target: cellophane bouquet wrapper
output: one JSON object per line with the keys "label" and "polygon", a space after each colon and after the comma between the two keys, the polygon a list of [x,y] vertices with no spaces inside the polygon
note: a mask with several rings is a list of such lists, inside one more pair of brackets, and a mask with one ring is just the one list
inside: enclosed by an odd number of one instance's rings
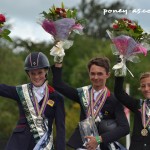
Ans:
{"label": "cellophane bouquet wrapper", "polygon": [[94,119],[91,117],[89,117],[84,120],[80,122],[79,123],[79,128],[82,140],[84,144],[84,147],[88,141],[89,140],[85,139],[85,136],[95,136],[93,137],[98,136],[99,136],[98,132]]}

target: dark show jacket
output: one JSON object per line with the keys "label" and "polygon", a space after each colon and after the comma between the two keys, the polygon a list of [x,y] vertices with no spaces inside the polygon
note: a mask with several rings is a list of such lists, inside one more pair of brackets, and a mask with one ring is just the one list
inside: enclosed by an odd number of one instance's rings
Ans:
{"label": "dark show jacket", "polygon": [[133,131],[131,139],[131,143],[130,148],[129,150],[150,150],[150,132],[147,137],[146,135],[145,137],[141,135],[141,131],[143,128],[141,116],[141,111],[140,111],[142,103],[140,99],[136,99],[130,96],[124,91],[123,87],[124,77],[116,77],[115,80],[115,87],[114,91],[116,96],[121,103],[128,108],[134,113],[134,118]]}
{"label": "dark show jacket", "polygon": [[[19,120],[7,144],[6,149],[7,150],[33,150],[33,149],[35,145],[34,139],[32,134],[30,131],[30,129],[26,119],[25,116],[24,110],[17,93],[16,88],[15,86],[9,86],[4,84],[0,84],[0,96],[12,99],[16,101],[18,105],[19,111]],[[65,150],[65,118],[64,101],[63,97],[54,90],[51,92],[49,88],[49,100],[53,100],[55,105],[51,106],[47,104],[44,113],[45,116],[48,120],[48,127],[51,132],[52,129],[52,125],[55,118],[56,126],[56,133],[57,131],[56,140],[56,149],[59,150]],[[43,101],[42,99],[41,102],[38,104],[42,105],[42,101]]]}
{"label": "dark show jacket", "polygon": [[[123,110],[123,107],[111,93],[110,95],[107,99],[101,111],[102,114],[104,119],[116,119],[118,126],[116,129],[110,132],[105,133],[101,134],[103,141],[103,146],[104,144],[106,145],[110,142],[117,140],[122,137],[129,133],[129,125],[127,119]],[[80,104],[81,110],[80,117],[80,121],[86,119],[86,115],[82,106],[78,93],[77,89],[70,87],[69,85],[62,81],[62,68],[57,68],[54,66],[52,66],[53,78],[53,85],[55,88],[57,90],[62,94],[72,100]],[[74,148],[78,148],[82,147],[83,143],[80,135],[79,128],[77,127],[74,132],[70,139],[69,138],[68,144],[69,146]],[[102,149],[102,148],[100,149],[105,150],[107,149]]]}

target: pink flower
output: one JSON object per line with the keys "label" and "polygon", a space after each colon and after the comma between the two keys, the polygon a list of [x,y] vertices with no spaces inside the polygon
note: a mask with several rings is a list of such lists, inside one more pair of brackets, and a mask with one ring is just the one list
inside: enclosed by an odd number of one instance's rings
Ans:
{"label": "pink flower", "polygon": [[139,54],[140,53],[144,54],[145,57],[147,54],[147,48],[146,48],[140,44],[137,44],[136,48],[135,46],[135,52],[136,50]]}
{"label": "pink flower", "polygon": [[83,30],[84,27],[80,24],[76,24],[74,25],[73,25],[72,29],[81,30]]}
{"label": "pink flower", "polygon": [[80,24],[79,23],[74,25],[73,25],[71,29],[76,33],[82,35],[83,33],[83,29],[84,27]]}
{"label": "pink flower", "polygon": [[6,20],[5,16],[2,14],[0,14],[0,23],[4,23]]}

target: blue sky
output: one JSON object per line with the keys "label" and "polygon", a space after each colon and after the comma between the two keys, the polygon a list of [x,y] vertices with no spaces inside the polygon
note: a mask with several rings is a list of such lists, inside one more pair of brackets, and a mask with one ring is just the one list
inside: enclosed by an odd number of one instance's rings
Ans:
{"label": "blue sky", "polygon": [[[40,15],[39,15],[43,10],[46,11],[54,4],[57,6],[60,6],[62,1],[60,0],[10,0],[1,0],[0,5],[0,13],[4,13],[7,17],[8,23],[12,25],[11,32],[10,36],[13,37],[17,36],[23,39],[30,39],[33,41],[47,41],[51,40],[50,35],[43,30],[41,26],[37,23],[38,20]],[[150,18],[150,1],[144,0],[125,0],[126,3],[130,5],[138,11],[138,9],[140,9],[140,13],[139,14],[131,12],[134,10],[127,10],[128,12],[127,16],[131,19],[136,19],[139,23],[146,31],[150,32],[149,20]],[[63,0],[65,6],[70,7],[74,6],[77,7],[80,2],[80,0]],[[100,1],[109,3],[108,2],[107,0],[102,0]],[[113,2],[116,0],[109,0],[109,2]]]}

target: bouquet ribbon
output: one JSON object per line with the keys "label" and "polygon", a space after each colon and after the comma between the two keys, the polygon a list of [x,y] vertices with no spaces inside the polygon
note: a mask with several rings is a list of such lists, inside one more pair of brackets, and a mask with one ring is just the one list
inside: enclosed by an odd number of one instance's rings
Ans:
{"label": "bouquet ribbon", "polygon": [[[119,62],[117,64],[113,66],[113,68],[112,68],[114,70],[122,69],[123,70],[123,72],[126,72],[126,69],[130,73],[133,78],[134,76],[131,71],[127,68],[127,66],[126,66],[126,59],[123,58],[123,55],[121,55],[119,56],[121,58],[121,62]],[[123,69],[124,69],[124,70]]]}
{"label": "bouquet ribbon", "polygon": [[65,52],[64,51],[65,49],[69,49],[73,44],[73,41],[67,40],[63,41],[59,41],[54,45],[50,51],[50,55],[54,56],[58,56],[61,57],[65,56]]}

